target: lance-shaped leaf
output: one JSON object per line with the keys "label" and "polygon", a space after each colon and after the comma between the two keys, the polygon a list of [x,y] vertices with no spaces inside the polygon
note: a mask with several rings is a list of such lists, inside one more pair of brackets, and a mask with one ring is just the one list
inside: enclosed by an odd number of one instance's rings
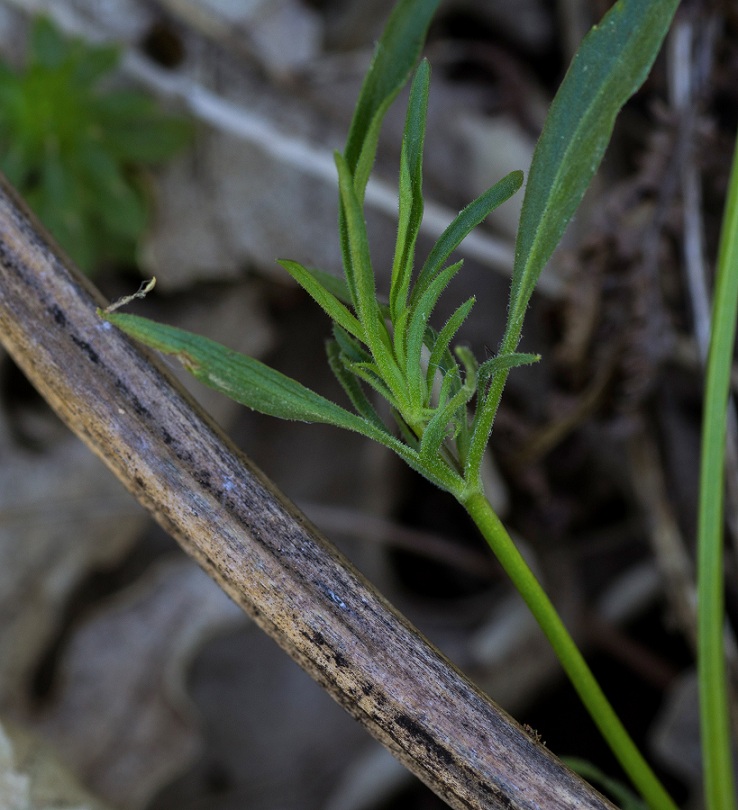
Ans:
{"label": "lance-shaped leaf", "polygon": [[378,42],[371,66],[364,81],[351,123],[344,153],[347,164],[355,180],[357,197],[363,201],[364,192],[374,160],[381,123],[388,108],[406,82],[420,55],[427,31],[440,0],[400,0],[395,7]]}
{"label": "lance-shaped leaf", "polygon": [[449,348],[450,343],[470,312],[475,302],[475,298],[471,297],[461,304],[450,317],[438,333],[432,332],[432,340],[426,344],[430,350],[427,374],[427,386],[430,391],[433,378],[438,369],[449,368],[453,361]]}
{"label": "lance-shaped leaf", "polygon": [[460,261],[447,268],[438,275],[428,287],[424,294],[412,305],[407,325],[405,369],[405,376],[409,386],[409,397],[411,402],[425,402],[427,393],[426,380],[426,374],[421,365],[421,351],[424,340],[429,319],[441,294],[464,264]]}
{"label": "lance-shaped leaf", "polygon": [[279,264],[290,274],[321,307],[332,320],[338,324],[347,332],[360,340],[364,340],[363,328],[357,319],[331,291],[309,269],[298,263],[290,260],[278,260]]}
{"label": "lance-shaped leaf", "polygon": [[345,278],[339,277],[333,274],[318,268],[312,267],[305,267],[304,269],[311,274],[320,285],[342,303],[348,306],[353,306],[350,290]]}
{"label": "lance-shaped leaf", "polygon": [[[503,385],[509,371],[515,367],[534,363],[540,361],[540,355],[524,353],[510,352],[492,357],[480,365],[477,376],[478,400],[472,428],[466,465],[466,474],[468,479],[478,474],[500,400]],[[497,384],[501,380],[501,384]]]}
{"label": "lance-shaped leaf", "polygon": [[161,352],[174,355],[193,376],[205,384],[256,411],[283,419],[330,424],[364,434],[380,441],[385,440],[374,425],[307,388],[298,382],[254,359],[232,350],[212,340],[181,329],[129,314],[100,312],[104,318],[137,340]]}
{"label": "lance-shaped leaf", "polygon": [[427,425],[422,437],[420,448],[420,458],[427,463],[429,459],[437,456],[445,439],[449,437],[449,426],[452,421],[456,420],[454,427],[456,433],[466,420],[466,406],[476,391],[476,363],[471,352],[461,350],[459,355],[465,367],[466,378],[462,386],[449,398],[450,391],[457,386],[453,384],[458,372],[449,372],[444,379],[440,395],[440,403],[435,413]]}
{"label": "lance-shaped leaf", "polygon": [[342,353],[337,340],[327,341],[326,349],[330,367],[358,413],[368,421],[373,423],[379,429],[386,430],[384,424],[366,395],[357,376],[348,369],[345,357]]}
{"label": "lance-shaped leaf", "polygon": [[[399,0],[391,14],[376,48],[373,59],[362,86],[350,127],[344,154],[358,200],[363,205],[365,191],[374,161],[382,122],[389,107],[407,81],[413,68],[419,59],[427,31],[440,0]],[[339,206],[339,234],[341,249],[345,264],[349,250],[344,205],[342,200]],[[355,293],[353,279],[349,277],[347,268],[347,280],[353,297]]]}
{"label": "lance-shaped leaf", "polygon": [[469,233],[487,217],[490,213],[514,194],[522,186],[523,172],[518,170],[510,173],[468,205],[459,213],[444,231],[429,254],[416,282],[411,298],[414,302],[424,293],[428,286],[444,265],[451,254]]}
{"label": "lance-shaped leaf", "polygon": [[594,26],[583,40],[551,105],[530,168],[518,233],[507,330],[502,346],[503,351],[515,350],[518,342],[526,309],[539,275],[561,238],[603,156],[611,135],[616,117],[623,105],[645,80],[667,32],[680,0],[618,0],[598,25]]}
{"label": "lance-shaped leaf", "polygon": [[344,158],[338,152],[335,157],[339,175],[339,187],[345,219],[347,238],[347,250],[344,261],[348,283],[354,299],[355,308],[364,333],[364,339],[387,385],[397,396],[401,396],[404,386],[401,373],[393,358],[390,337],[376,294],[375,282],[369,250],[367,233],[362,209],[354,189],[352,178]]}
{"label": "lance-shaped leaf", "polygon": [[427,60],[423,60],[418,69],[411,89],[402,144],[399,184],[399,209],[397,237],[390,285],[390,310],[393,323],[397,322],[406,304],[413,265],[416,240],[423,216],[422,165],[430,74],[430,68]]}

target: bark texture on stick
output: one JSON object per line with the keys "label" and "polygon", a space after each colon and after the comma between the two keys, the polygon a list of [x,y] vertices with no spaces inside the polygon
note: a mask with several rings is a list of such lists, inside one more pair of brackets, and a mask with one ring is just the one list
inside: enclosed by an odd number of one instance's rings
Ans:
{"label": "bark texture on stick", "polygon": [[58,254],[6,184],[0,185],[0,338],[13,358],[69,427],[89,445],[154,517],[248,614],[373,735],[453,808],[584,808],[604,810],[613,807],[551,755],[442,657],[306,520],[222,434],[161,367],[158,362],[97,316],[95,307],[106,304],[95,289]]}

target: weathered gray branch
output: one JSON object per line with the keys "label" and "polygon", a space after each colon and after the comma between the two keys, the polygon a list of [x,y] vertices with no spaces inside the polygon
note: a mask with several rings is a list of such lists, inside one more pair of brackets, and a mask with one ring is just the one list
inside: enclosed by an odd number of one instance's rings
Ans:
{"label": "weathered gray branch", "polygon": [[454,808],[612,808],[610,804],[566,768],[480,692],[399,615],[220,432],[151,356],[96,316],[96,306],[104,304],[98,292],[55,251],[12,192],[3,184],[0,188],[0,338],[10,354],[69,427],[88,444],[152,514],[244,610],[375,737]]}

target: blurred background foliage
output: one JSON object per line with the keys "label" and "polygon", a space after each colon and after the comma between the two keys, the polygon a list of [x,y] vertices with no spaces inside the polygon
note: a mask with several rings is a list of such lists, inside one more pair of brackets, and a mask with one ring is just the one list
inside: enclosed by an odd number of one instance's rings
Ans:
{"label": "blurred background foliage", "polygon": [[137,245],[148,219],[148,202],[143,167],[166,161],[191,139],[191,123],[163,112],[152,98],[138,91],[116,88],[110,77],[120,61],[120,50],[112,46],[97,47],[74,38],[65,38],[47,17],[36,18],[30,33],[25,67],[18,71],[0,62],[0,167],[67,253],[87,272],[92,272],[106,261],[134,264]]}

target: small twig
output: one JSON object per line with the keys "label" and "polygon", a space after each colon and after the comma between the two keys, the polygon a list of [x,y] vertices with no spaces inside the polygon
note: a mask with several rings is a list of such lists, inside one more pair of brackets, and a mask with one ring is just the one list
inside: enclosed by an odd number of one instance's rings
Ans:
{"label": "small twig", "polygon": [[152,277],[151,279],[142,281],[137,292],[130,295],[123,296],[103,309],[104,313],[110,313],[130,303],[135,300],[145,298],[154,288],[156,284],[156,277]]}

